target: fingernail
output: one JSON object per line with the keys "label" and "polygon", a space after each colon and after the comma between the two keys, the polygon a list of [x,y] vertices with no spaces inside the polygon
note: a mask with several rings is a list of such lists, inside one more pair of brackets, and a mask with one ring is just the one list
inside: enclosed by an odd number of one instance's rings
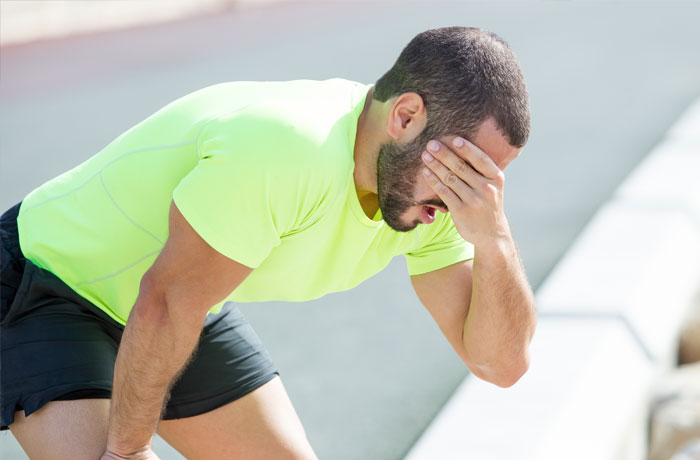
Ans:
{"label": "fingernail", "polygon": [[423,172],[425,176],[429,176],[433,173],[427,168],[424,168]]}
{"label": "fingernail", "polygon": [[465,143],[464,139],[461,138],[461,137],[457,137],[453,140],[453,144],[457,147],[462,147]]}
{"label": "fingernail", "polygon": [[434,159],[432,155],[431,155],[427,152],[423,152],[423,157],[426,162],[430,162]]}
{"label": "fingernail", "polygon": [[428,144],[428,149],[434,152],[436,152],[439,150],[440,146],[438,142],[436,141],[430,141]]}

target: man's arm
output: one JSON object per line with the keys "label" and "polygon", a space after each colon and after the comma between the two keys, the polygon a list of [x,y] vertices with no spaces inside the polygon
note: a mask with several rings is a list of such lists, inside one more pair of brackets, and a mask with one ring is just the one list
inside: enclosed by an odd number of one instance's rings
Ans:
{"label": "man's arm", "polygon": [[465,261],[430,272],[410,277],[419,298],[436,322],[448,341],[462,360],[477,377],[503,387],[511,386],[524,374],[529,365],[529,345],[535,327],[534,310],[532,295],[515,253],[508,254],[497,249],[491,254],[476,247],[475,261]]}
{"label": "man's arm", "polygon": [[142,279],[138,298],[130,314],[121,342],[116,362],[110,417],[107,451],[103,459],[119,458],[140,459],[156,458],[150,450],[151,438],[156,429],[169,386],[178,372],[184,367],[198,341],[207,311],[231,293],[253,270],[218,253],[201,238],[188,223],[173,203],[170,210],[168,239],[161,253]]}
{"label": "man's arm", "polygon": [[464,361],[477,376],[503,387],[511,386],[522,376],[529,366],[529,344],[534,334],[536,317],[532,292],[527,280],[503,210],[503,189],[505,178],[503,172],[487,154],[471,143],[459,137],[453,136],[427,143],[432,156],[424,153],[423,158],[426,166],[423,177],[448,207],[456,229],[465,240],[475,245],[474,262],[457,264],[414,278],[414,285],[418,294]]}

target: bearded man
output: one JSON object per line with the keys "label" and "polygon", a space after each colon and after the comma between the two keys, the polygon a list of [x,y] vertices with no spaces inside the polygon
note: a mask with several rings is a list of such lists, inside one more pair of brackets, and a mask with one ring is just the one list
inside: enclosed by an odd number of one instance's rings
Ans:
{"label": "bearded man", "polygon": [[2,217],[2,420],[32,459],[157,459],[150,442],[155,431],[189,459],[316,459],[270,356],[234,302],[304,301],[351,288],[383,269],[394,256],[404,254],[415,291],[463,362],[475,376],[503,387],[511,386],[527,371],[535,320],[533,297],[503,210],[504,168],[520,154],[530,132],[528,98],[520,67],[505,41],[479,28],[450,27],[421,32],[405,47],[394,66],[372,86],[344,80],[273,82],[229,82],[201,89],[168,105],[117,138],[85,162],[35,189]]}

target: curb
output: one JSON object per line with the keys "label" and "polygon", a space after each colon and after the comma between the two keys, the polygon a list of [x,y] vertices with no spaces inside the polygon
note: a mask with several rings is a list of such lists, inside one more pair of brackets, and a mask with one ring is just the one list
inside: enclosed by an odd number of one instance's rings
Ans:
{"label": "curb", "polygon": [[538,328],[532,344],[532,366],[526,375],[511,389],[502,389],[473,377],[465,380],[404,460],[454,459],[509,460],[545,460],[565,458],[572,460],[628,460],[646,458],[648,405],[654,383],[664,371],[675,366],[679,328],[700,282],[700,147],[700,99],[696,101],[597,213],[537,292]]}

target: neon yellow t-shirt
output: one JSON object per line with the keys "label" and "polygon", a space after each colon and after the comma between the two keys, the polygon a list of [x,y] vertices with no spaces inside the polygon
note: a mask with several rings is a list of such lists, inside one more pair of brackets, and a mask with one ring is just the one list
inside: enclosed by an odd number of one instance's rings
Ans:
{"label": "neon yellow t-shirt", "polygon": [[[410,275],[431,271],[473,257],[473,247],[459,236],[448,214],[437,213],[435,222],[405,233],[395,232],[383,222],[380,211],[372,220],[364,214],[356,194],[353,178],[353,153],[357,124],[369,86],[341,79],[324,81],[258,82],[229,82],[201,89],[171,103],[131,129],[82,164],[35,189],[23,201],[18,219],[21,250],[30,261],[58,276],[75,291],[124,325],[137,296],[140,280],[162,249],[168,234],[168,213],[171,200],[201,237],[217,251],[255,270],[224,302],[305,301],[352,288],[383,269],[395,255],[405,254]],[[218,311],[223,301],[210,311]]]}

